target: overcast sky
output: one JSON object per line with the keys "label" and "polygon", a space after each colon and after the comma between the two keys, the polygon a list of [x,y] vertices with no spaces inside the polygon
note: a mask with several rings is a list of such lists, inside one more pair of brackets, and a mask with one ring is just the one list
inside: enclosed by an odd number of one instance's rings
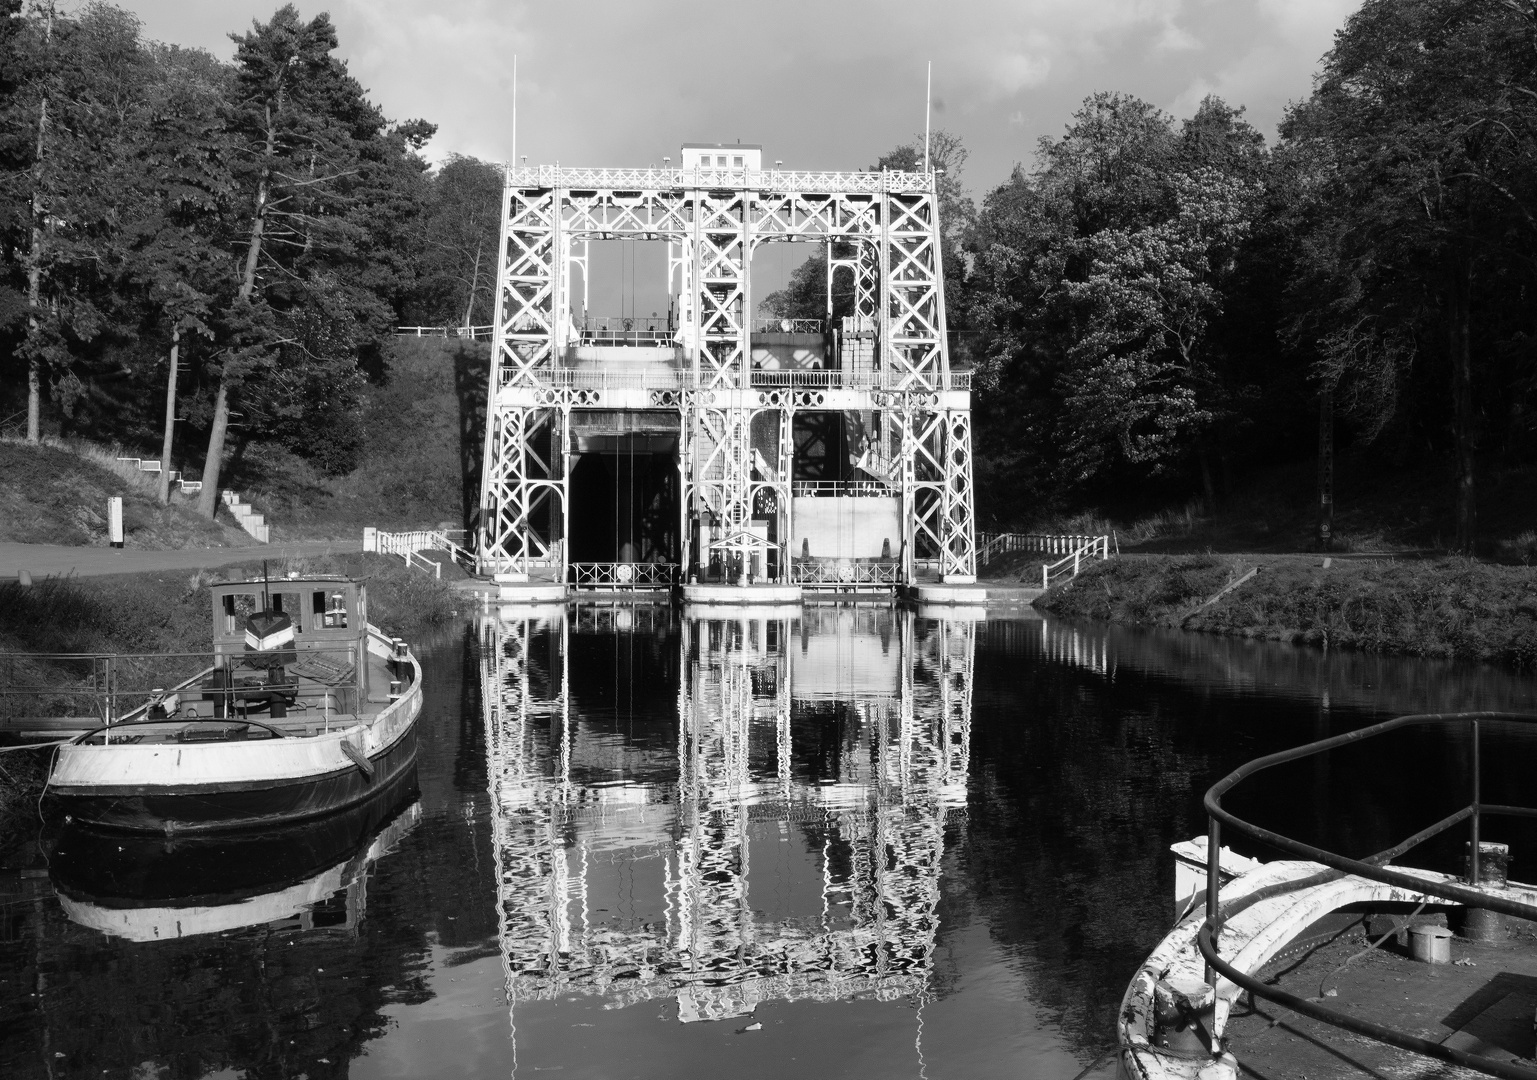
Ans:
{"label": "overcast sky", "polygon": [[[1208,92],[1247,107],[1249,119],[1271,140],[1287,103],[1308,95],[1316,65],[1357,0],[783,0],[748,4],[733,0],[543,0],[337,0],[298,5],[306,18],[329,8],[348,67],[391,119],[424,118],[440,126],[427,154],[437,161],[454,152],[504,162],[512,157],[512,59],[518,54],[517,153],[535,164],[631,166],[661,163],[686,141],[762,143],[766,161],[783,160],[787,168],[861,168],[923,129],[925,62],[933,61],[934,124],[958,134],[971,153],[962,180],[977,198],[1006,179],[1015,162],[1030,163],[1038,138],[1060,134],[1076,106],[1094,90],[1128,91],[1184,118]],[[273,14],[275,0],[117,0],[139,15],[149,38],[234,54],[227,35]],[[666,308],[659,285],[618,301],[596,264],[594,310]],[[781,282],[804,253],[772,244],[754,274],[757,296]]]}
{"label": "overcast sky", "polygon": [[[1037,138],[1060,133],[1074,107],[1095,89],[1128,91],[1183,117],[1210,91],[1247,108],[1250,120],[1271,138],[1287,102],[1306,96],[1319,59],[1357,0],[783,0],[772,2],[633,0],[525,3],[518,0],[335,0],[298,5],[306,18],[329,7],[349,68],[392,119],[422,117],[440,125],[429,152],[437,159],[455,152],[504,161],[512,155],[512,56],[519,55],[518,153],[537,163],[645,165],[673,156],[682,141],[740,141],[764,143],[766,160],[784,159],[787,167],[857,168],[923,129],[925,61],[934,63],[935,124],[958,133],[972,153],[963,179],[977,196],[1004,180],[1015,161],[1030,162]],[[143,19],[146,36],[233,55],[227,36],[277,8],[271,0],[120,0]]]}

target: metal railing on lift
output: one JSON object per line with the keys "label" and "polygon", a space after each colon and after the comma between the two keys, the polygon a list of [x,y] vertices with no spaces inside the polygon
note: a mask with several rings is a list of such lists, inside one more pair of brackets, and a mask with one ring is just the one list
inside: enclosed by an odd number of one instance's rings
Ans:
{"label": "metal railing on lift", "polygon": [[[1255,996],[1269,1000],[1295,1012],[1395,1047],[1510,1080],[1537,1080],[1537,1070],[1466,1052],[1409,1033],[1328,1008],[1255,979],[1224,961],[1215,946],[1225,920],[1281,890],[1298,888],[1295,880],[1262,889],[1223,906],[1220,900],[1222,826],[1226,826],[1271,847],[1330,868],[1339,876],[1349,874],[1482,909],[1537,921],[1537,906],[1478,890],[1481,817],[1486,814],[1537,818],[1537,808],[1483,803],[1481,798],[1480,721],[1499,721],[1537,725],[1537,715],[1489,711],[1481,712],[1408,715],[1252,760],[1226,776],[1208,790],[1203,801],[1209,820],[1205,919],[1197,936],[1198,947],[1208,966],[1207,982],[1215,988],[1217,974]],[[1467,725],[1471,735],[1470,804],[1389,848],[1363,859],[1349,858],[1244,821],[1222,806],[1222,798],[1239,783],[1262,770],[1357,743],[1403,728],[1439,724]],[[1470,822],[1467,886],[1431,880],[1391,869],[1387,863],[1464,821]]]}

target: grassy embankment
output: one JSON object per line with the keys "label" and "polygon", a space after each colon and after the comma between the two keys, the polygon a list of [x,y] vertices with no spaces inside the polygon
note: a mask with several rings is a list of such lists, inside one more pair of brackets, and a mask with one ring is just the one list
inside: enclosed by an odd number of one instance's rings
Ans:
{"label": "grassy embankment", "polygon": [[382,385],[370,385],[365,394],[365,443],[358,468],[341,477],[324,477],[303,460],[273,445],[252,444],[234,457],[227,482],[268,518],[274,540],[357,538],[365,525],[390,530],[423,529],[443,524],[462,529],[478,503],[489,344],[454,339],[395,338],[387,350],[387,377]]}
{"label": "grassy embankment", "polygon": [[[1075,580],[1054,588],[1035,604],[1057,615],[1143,626],[1167,626],[1214,633],[1384,653],[1491,662],[1529,671],[1537,668],[1537,569],[1484,564],[1468,559],[1413,560],[1393,562],[1337,561],[1325,569],[1322,557],[1235,557],[1207,555],[1129,557],[1091,565]],[[1208,606],[1202,603],[1258,565],[1259,573]]]}
{"label": "grassy embankment", "polygon": [[[312,539],[358,539],[364,525],[396,530],[464,526],[478,501],[488,345],[455,340],[395,338],[388,351],[386,380],[365,390],[365,443],[358,467],[346,476],[326,476],[279,446],[254,441],[233,449],[222,480],[266,517],[273,541]],[[169,508],[158,505],[155,477],[116,460],[119,455],[158,455],[158,448],[117,449],[72,439],[32,447],[15,440],[0,440],[0,541],[86,545],[107,545],[107,497],[123,496],[126,546],[153,549],[249,545],[253,543],[221,506],[216,524],[195,514],[195,497],[174,491]],[[179,462],[195,477],[200,461]]]}
{"label": "grassy embankment", "polygon": [[[261,576],[260,562],[229,566],[188,576],[167,573],[81,579],[48,578],[25,590],[12,581],[0,586],[0,653],[204,654],[210,650],[212,626],[209,584]],[[270,571],[276,579],[287,572],[345,574],[368,582],[370,620],[387,632],[410,638],[447,623],[462,602],[447,583],[437,581],[391,557],[359,554],[271,564]],[[29,820],[47,770],[48,751],[11,751],[0,756],[0,848],[20,820]],[[56,688],[61,696],[82,685],[89,672],[89,664],[8,658],[11,677],[18,684]],[[207,665],[204,656],[137,664],[124,686],[173,685]]]}
{"label": "grassy embankment", "polygon": [[114,452],[77,441],[55,441],[35,446],[14,440],[0,440],[0,541],[103,546],[108,543],[108,497],[122,496],[125,547],[155,549],[238,545],[252,541],[222,509],[217,522],[210,522],[194,513],[195,496],[180,494],[174,487],[170,505],[161,507],[157,498],[158,476],[139,472],[131,464],[117,461]]}

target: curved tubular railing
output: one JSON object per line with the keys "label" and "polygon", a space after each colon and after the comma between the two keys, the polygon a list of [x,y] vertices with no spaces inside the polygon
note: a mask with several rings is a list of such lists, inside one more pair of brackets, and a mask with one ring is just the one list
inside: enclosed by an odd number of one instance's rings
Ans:
{"label": "curved tubular railing", "polygon": [[[1329,1009],[1265,984],[1224,962],[1215,946],[1225,920],[1264,897],[1258,893],[1224,905],[1220,902],[1221,830],[1224,825],[1274,848],[1345,873],[1529,920],[1537,920],[1537,907],[1461,885],[1433,881],[1394,870],[1385,865],[1410,849],[1464,821],[1470,821],[1468,880],[1472,887],[1480,883],[1479,838],[1481,815],[1537,816],[1537,809],[1480,802],[1480,721],[1491,720],[1537,725],[1537,714],[1489,712],[1418,714],[1398,718],[1252,760],[1225,776],[1208,790],[1203,801],[1209,817],[1206,916],[1196,940],[1208,967],[1207,981],[1215,988],[1217,974],[1258,997],[1265,998],[1303,1015],[1416,1053],[1512,1080],[1537,1080],[1537,1070],[1455,1050],[1428,1040]],[[1269,768],[1356,743],[1405,727],[1458,723],[1468,725],[1472,739],[1470,804],[1384,851],[1362,860],[1344,857],[1242,820],[1221,805],[1222,797],[1248,777]]]}
{"label": "curved tubular railing", "polygon": [[221,724],[227,726],[254,726],[267,731],[275,738],[285,738],[289,735],[271,724],[244,717],[194,717],[174,717],[152,720],[139,720],[131,722],[100,726],[75,737],[71,742],[79,744],[92,737],[104,734],[108,736],[130,733],[134,729],[169,724]]}

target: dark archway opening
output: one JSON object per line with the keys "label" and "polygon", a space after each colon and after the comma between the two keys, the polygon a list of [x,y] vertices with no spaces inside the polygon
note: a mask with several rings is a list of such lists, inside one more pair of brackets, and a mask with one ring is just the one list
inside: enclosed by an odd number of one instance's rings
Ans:
{"label": "dark archway opening", "polygon": [[579,441],[581,452],[575,455],[570,480],[570,559],[574,562],[648,562],[675,563],[678,559],[678,482],[675,438],[650,435],[586,436]]}

